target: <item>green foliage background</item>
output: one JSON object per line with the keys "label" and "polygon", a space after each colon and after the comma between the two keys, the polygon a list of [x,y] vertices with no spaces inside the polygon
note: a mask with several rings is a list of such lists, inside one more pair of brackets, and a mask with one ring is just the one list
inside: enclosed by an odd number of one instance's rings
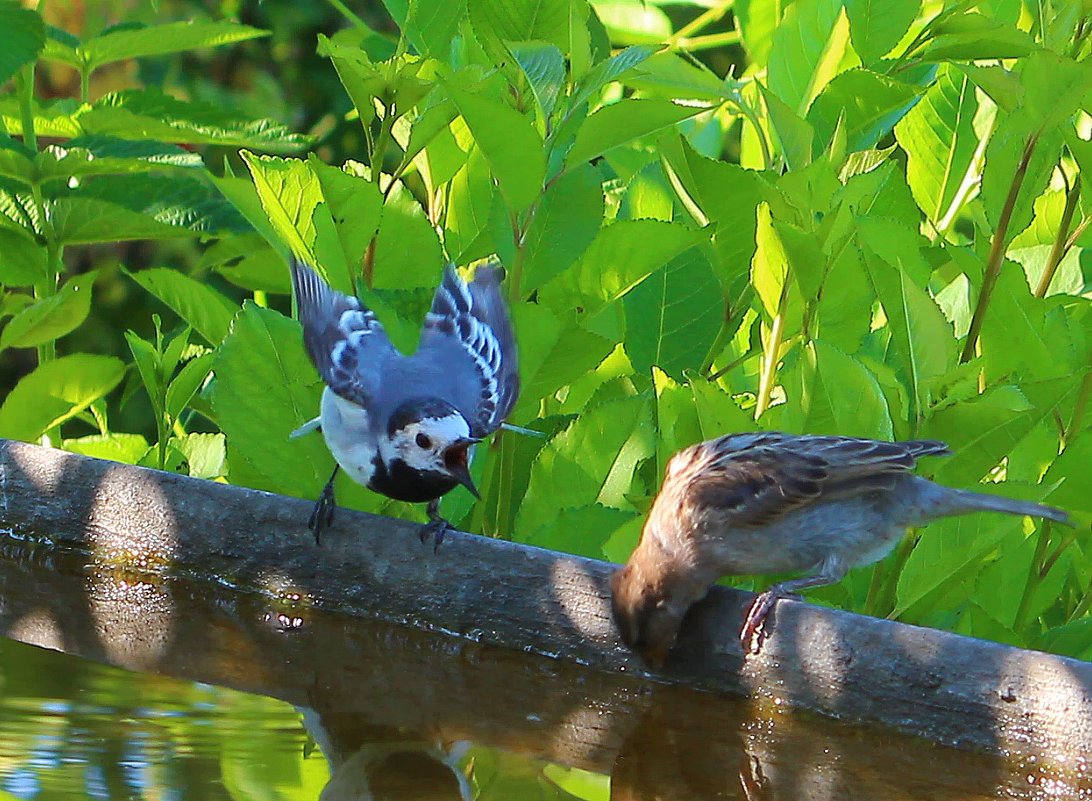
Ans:
{"label": "green foliage background", "polygon": [[[474,462],[483,503],[459,490],[444,500],[444,513],[468,530],[619,561],[632,549],[666,461],[677,448],[726,432],[765,428],[889,438],[943,438],[957,455],[923,468],[940,481],[1051,502],[1073,512],[1075,529],[982,515],[940,522],[908,539],[891,558],[814,594],[827,604],[1087,658],[1092,657],[1092,497],[1090,260],[1092,197],[1080,179],[1092,166],[1092,8],[1078,0],[1044,3],[821,0],[652,3],[575,0],[391,0],[355,11],[337,3],[97,5],[81,20],[3,0],[0,113],[0,349],[10,389],[0,410],[0,435],[305,497],[316,496],[333,464],[318,434],[290,441],[287,433],[315,414],[321,388],[291,316],[285,259],[290,249],[314,261],[338,289],[360,291],[402,348],[411,349],[444,259],[463,265],[496,255],[503,262],[520,346],[523,395],[510,421],[546,432],[544,439],[502,434]],[[409,516],[421,513],[344,482],[338,489],[341,504]]]}

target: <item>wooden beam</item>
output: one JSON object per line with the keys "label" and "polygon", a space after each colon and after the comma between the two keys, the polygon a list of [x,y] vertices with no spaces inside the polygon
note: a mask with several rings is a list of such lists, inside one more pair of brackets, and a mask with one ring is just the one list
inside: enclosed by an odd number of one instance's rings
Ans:
{"label": "wooden beam", "polygon": [[619,642],[609,615],[608,564],[473,535],[451,534],[437,553],[418,542],[416,524],[343,510],[319,549],[305,526],[311,502],[97,460],[21,443],[0,441],[0,514],[13,536],[38,538],[88,551],[101,563],[162,570],[288,597],[298,593],[302,604],[455,635],[472,641],[543,654],[603,671],[741,696],[757,702],[811,710],[831,717],[890,727],[937,741],[1064,763],[1092,751],[1092,664],[790,601],[778,604],[771,635],[759,656],[743,659],[734,635],[750,594],[718,587],[689,617],[666,671],[653,677]]}

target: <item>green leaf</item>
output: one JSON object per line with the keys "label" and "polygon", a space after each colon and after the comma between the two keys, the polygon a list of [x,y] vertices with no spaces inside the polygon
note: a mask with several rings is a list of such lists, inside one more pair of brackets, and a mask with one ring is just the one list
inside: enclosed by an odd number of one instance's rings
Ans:
{"label": "green leaf", "polygon": [[731,94],[725,82],[700,62],[683,56],[679,51],[664,50],[654,54],[627,72],[621,79],[626,85],[641,91],[644,96],[654,96],[719,103]]}
{"label": "green leaf", "polygon": [[346,264],[352,269],[362,264],[367,247],[378,231],[383,212],[383,198],[376,184],[342,169],[324,164],[312,153],[308,159],[308,164],[318,181],[322,195],[336,229]]}
{"label": "green leaf", "polygon": [[212,345],[218,345],[227,334],[233,317],[239,309],[235,304],[212,288],[176,270],[165,268],[151,268],[128,274],[139,284],[165,304]]}
{"label": "green leaf", "polygon": [[0,177],[13,178],[21,183],[28,184],[34,180],[34,163],[36,154],[23,143],[4,134],[0,133]]}
{"label": "green leaf", "polygon": [[45,247],[34,241],[29,235],[9,229],[0,228],[0,268],[0,284],[7,286],[30,286],[44,279],[47,274],[47,256]]}
{"label": "green leaf", "polygon": [[921,0],[847,0],[845,8],[849,21],[851,41],[854,49],[866,65],[873,64],[893,49],[907,32],[911,24],[917,18],[920,8]]}
{"label": "green leaf", "polygon": [[1014,449],[1018,443],[1042,421],[1049,418],[1062,401],[1076,391],[1076,384],[1071,376],[1044,381],[1023,383],[1021,387],[1001,386],[965,401],[960,401],[935,412],[921,429],[921,436],[939,439],[947,443],[955,453],[938,466],[935,479],[942,483],[963,486],[976,483]]}
{"label": "green leaf", "polygon": [[150,26],[128,27],[109,31],[86,41],[77,48],[77,54],[90,70],[121,60],[161,55],[208,47],[213,47],[268,36],[269,32],[228,21],[209,21],[191,20]]}
{"label": "green leaf", "polygon": [[922,89],[865,70],[857,69],[840,74],[827,85],[813,103],[807,118],[815,130],[818,145],[824,149],[840,118],[844,114],[848,151],[859,151],[875,146],[917,102]]}
{"label": "green leaf", "polygon": [[153,220],[191,232],[205,234],[219,234],[249,230],[246,222],[231,205],[210,189],[206,181],[191,172],[176,171],[173,175],[153,175],[146,171],[139,173],[120,175],[103,175],[82,184],[77,190],[67,193],[68,198],[84,198],[106,201],[144,215]]}
{"label": "green leaf", "polygon": [[188,468],[188,474],[193,477],[207,479],[216,479],[226,474],[226,437],[221,433],[190,433],[182,437],[172,437],[169,443],[184,455]]}
{"label": "green leaf", "polygon": [[10,347],[29,348],[57,339],[70,333],[82,324],[90,312],[91,298],[91,287],[98,273],[93,271],[72,278],[55,294],[38,301],[19,312],[5,327],[0,338],[0,351]]}
{"label": "green leaf", "polygon": [[690,248],[650,275],[623,298],[626,323],[625,350],[637,372],[648,372],[654,365],[677,380],[681,380],[684,369],[700,369],[723,321],[724,306],[719,284],[707,257],[701,248]]}
{"label": "green leaf", "polygon": [[276,233],[293,253],[314,262],[312,247],[315,241],[314,210],[323,200],[321,185],[307,163],[297,159],[286,159],[269,156],[258,156],[248,151],[242,151],[241,155],[250,170],[260,201]]}
{"label": "green leaf", "polygon": [[421,54],[445,62],[450,56],[453,38],[458,34],[460,23],[467,17],[467,0],[450,0],[443,2],[436,2],[432,0],[410,0],[404,30],[407,36]]}
{"label": "green leaf", "polygon": [[529,121],[508,105],[486,97],[476,95],[448,86],[447,90],[459,110],[500,186],[502,193],[514,211],[522,210],[532,203],[542,191],[545,174],[545,159],[542,140]]}
{"label": "green leaf", "polygon": [[756,430],[757,426],[752,416],[743,410],[732,396],[710,381],[692,377],[690,383],[694,405],[697,413],[702,439],[710,439],[729,433],[744,432]]}
{"label": "green leaf", "polygon": [[593,370],[605,359],[614,346],[613,342],[581,327],[572,312],[555,315],[550,309],[538,304],[517,304],[513,310],[514,325],[520,350],[521,393],[512,419],[525,419],[537,416],[541,401]]}
{"label": "green leaf", "polygon": [[768,63],[769,54],[773,44],[773,37],[785,8],[779,4],[771,3],[766,0],[736,0],[732,9],[739,30],[742,36],[742,44],[757,68],[765,68]]}
{"label": "green leaf", "polygon": [[491,214],[496,190],[489,168],[479,148],[474,145],[468,155],[467,161],[448,185],[448,201],[445,225],[445,247],[452,261],[459,263],[465,263],[488,256],[496,251],[491,234]]}
{"label": "green leaf", "polygon": [[144,239],[163,239],[192,236],[196,233],[183,227],[167,224],[141,212],[131,210],[121,205],[92,197],[72,196],[49,202],[49,211],[56,241],[65,244],[90,244],[104,242],[117,242]]}
{"label": "green leaf", "polygon": [[37,12],[22,8],[20,3],[9,0],[3,0],[0,4],[0,28],[3,32],[3,46],[0,50],[0,85],[6,83],[20,68],[34,61],[44,48],[46,39],[45,27],[41,17]]}
{"label": "green leaf", "polygon": [[525,297],[564,271],[578,259],[593,242],[603,222],[604,210],[604,198],[598,173],[590,165],[583,165],[565,173],[550,185],[538,206],[524,239],[524,262],[521,292]]}
{"label": "green leaf", "polygon": [[697,153],[684,137],[676,137],[677,149],[670,140],[661,148],[662,156],[669,168],[669,176],[679,198],[699,224],[714,223],[713,241],[718,257],[718,275],[726,287],[747,274],[756,248],[757,208],[761,195],[756,173],[727,162],[708,158]]}
{"label": "green leaf", "polygon": [[815,339],[806,344],[780,374],[787,398],[780,424],[789,430],[800,432],[837,434],[887,440],[893,439],[893,427],[885,395],[873,374],[860,362],[832,345]]}
{"label": "green leaf", "polygon": [[553,45],[531,42],[513,46],[513,53],[523,72],[530,84],[544,121],[550,118],[557,104],[558,99],[565,83],[565,62],[563,53],[559,48]]}
{"label": "green leaf", "polygon": [[1036,51],[1023,61],[1020,80],[1024,88],[1024,105],[1028,115],[1035,123],[1040,131],[1056,127],[1069,119],[1083,106],[1088,108],[1092,94],[1092,64],[1086,59],[1080,62],[1048,51]]}
{"label": "green leaf", "polygon": [[590,161],[614,148],[687,119],[706,110],[702,107],[678,105],[669,100],[654,98],[643,99],[627,98],[601,108],[589,117],[579,129],[573,146],[566,157],[566,164],[571,167]]}
{"label": "green leaf", "polygon": [[146,88],[110,93],[96,100],[92,107],[78,114],[78,122],[82,133],[134,140],[158,140],[184,144],[215,144],[277,152],[292,152],[306,147],[311,141],[309,136],[294,133],[278,122],[268,119],[256,120],[212,104],[178,100],[156,89]]}
{"label": "green leaf", "polygon": [[930,598],[935,602],[937,591],[955,584],[980,570],[988,554],[1020,523],[1016,518],[1000,519],[992,515],[976,514],[943,519],[928,526],[906,563],[899,577],[896,595],[896,607],[892,617],[916,620],[931,608]]}
{"label": "green leaf", "polygon": [[578,84],[569,105],[570,109],[575,109],[585,102],[591,100],[593,96],[608,84],[619,79],[632,69],[652,56],[658,48],[647,45],[632,45],[596,65]]}
{"label": "green leaf", "polygon": [[47,431],[74,417],[119,384],[125,374],[125,364],[115,357],[80,353],[65,356],[43,363],[31,373],[23,377],[7,395],[0,409],[0,436],[25,441],[35,441]]}
{"label": "green leaf", "polygon": [[[599,497],[618,468],[625,480],[615,482],[627,485],[639,458],[650,456],[654,451],[648,399],[638,396],[606,402],[580,416],[566,431],[554,437],[542,450],[533,463],[527,492],[517,517],[515,531],[533,531],[557,519],[562,511],[602,502]],[[628,453],[625,446],[632,440],[633,444]]]}
{"label": "green leaf", "polygon": [[433,287],[437,284],[438,270],[442,260],[442,250],[436,233],[420,204],[404,186],[399,184],[390,195],[383,210],[375,251],[375,274],[373,287],[381,288],[404,289]]}
{"label": "green leaf", "polygon": [[996,229],[1005,206],[1028,142],[1034,136],[1036,143],[1012,208],[1007,235],[1009,240],[1026,228],[1031,221],[1035,200],[1047,187],[1052,172],[1059,158],[1063,140],[1062,131],[1058,128],[1050,128],[1037,135],[1038,120],[1019,111],[1013,114],[1000,116],[985,152],[985,165],[982,175],[981,193],[987,217],[991,226]]}
{"label": "green leaf", "polygon": [[187,362],[170,383],[167,389],[166,398],[166,412],[169,419],[175,420],[188,405],[207,377],[212,368],[215,357],[215,352],[208,352]]}
{"label": "green leaf", "polygon": [[848,25],[840,19],[842,8],[841,0],[801,0],[788,8],[774,35],[769,57],[767,85],[769,89],[797,113],[803,115],[812,101],[837,72],[848,37]]}
{"label": "green leaf", "polygon": [[[157,421],[161,421],[163,413],[164,378],[162,374],[162,360],[156,346],[142,338],[132,330],[125,331],[125,337],[142,382],[151,402]],[[157,337],[159,333],[158,318],[152,318],[156,321]]]}
{"label": "green leaf", "polygon": [[814,128],[776,95],[760,85],[761,93],[765,101],[771,126],[782,156],[790,170],[800,170],[811,163],[815,146],[815,133]]}
{"label": "green leaf", "polygon": [[857,223],[865,258],[865,264],[876,295],[885,310],[892,339],[892,352],[889,358],[916,404],[919,417],[928,404],[923,384],[931,378],[943,374],[955,363],[954,334],[951,326],[933,299],[922,287],[927,269],[918,250],[918,235],[892,221],[864,218]]}
{"label": "green leaf", "polygon": [[61,446],[64,450],[94,458],[104,459],[129,464],[136,464],[148,453],[149,445],[143,435],[126,433],[105,434],[91,435],[73,439],[64,439]]}
{"label": "green leaf", "polygon": [[600,504],[592,504],[572,509],[561,510],[555,519],[531,531],[516,530],[513,541],[596,559],[604,558],[603,547],[609,538],[620,528],[638,517],[637,513],[608,507]]}
{"label": "green leaf", "polygon": [[475,33],[480,37],[488,37],[497,42],[515,42],[538,41],[547,42],[568,50],[570,38],[570,0],[468,0],[469,17]]}
{"label": "green leaf", "polygon": [[68,182],[72,179],[89,176],[160,171],[179,168],[200,169],[204,166],[200,156],[175,145],[156,142],[133,142],[118,138],[101,136],[87,136],[68,140],[64,146],[49,145],[37,156],[35,164],[40,181],[62,180]]}
{"label": "green leaf", "polygon": [[620,297],[651,273],[705,238],[703,232],[694,232],[680,225],[648,220],[618,221],[600,230],[580,261],[553,280],[545,284],[540,291],[540,301],[555,308],[565,309],[580,305],[586,313],[595,312],[607,303]]}
{"label": "green leaf", "polygon": [[978,140],[974,128],[974,118],[979,108],[973,83],[952,66],[944,65],[939,70],[936,80],[928,89],[922,99],[895,127],[896,140],[907,154],[907,179],[917,204],[933,223],[943,228],[941,221],[946,218],[962,182],[974,163]]}
{"label": "green leaf", "polygon": [[921,56],[923,60],[934,61],[952,60],[969,61],[992,59],[1015,58],[1028,55],[1039,48],[1031,36],[1009,23],[973,12],[950,15],[943,23],[933,26],[934,35]]}

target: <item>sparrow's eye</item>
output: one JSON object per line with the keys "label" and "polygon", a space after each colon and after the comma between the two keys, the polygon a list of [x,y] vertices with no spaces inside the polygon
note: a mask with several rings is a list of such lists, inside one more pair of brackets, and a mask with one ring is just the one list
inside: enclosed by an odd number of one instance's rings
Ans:
{"label": "sparrow's eye", "polygon": [[428,436],[423,433],[418,433],[416,436],[416,443],[420,448],[425,449],[430,449],[432,445],[432,441]]}

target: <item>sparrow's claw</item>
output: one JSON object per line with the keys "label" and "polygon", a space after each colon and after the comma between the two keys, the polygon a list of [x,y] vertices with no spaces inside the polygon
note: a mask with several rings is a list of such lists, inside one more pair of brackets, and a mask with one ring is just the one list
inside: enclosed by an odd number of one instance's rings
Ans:
{"label": "sparrow's claw", "polygon": [[308,526],[314,534],[316,546],[321,546],[321,532],[332,525],[336,504],[334,488],[334,480],[338,471],[337,467],[322,491],[316,503],[308,523]]}
{"label": "sparrow's claw", "polygon": [[745,654],[758,654],[762,645],[768,635],[763,625],[777,601],[783,598],[797,598],[801,597],[780,585],[776,585],[757,596],[746,614],[739,636]]}

